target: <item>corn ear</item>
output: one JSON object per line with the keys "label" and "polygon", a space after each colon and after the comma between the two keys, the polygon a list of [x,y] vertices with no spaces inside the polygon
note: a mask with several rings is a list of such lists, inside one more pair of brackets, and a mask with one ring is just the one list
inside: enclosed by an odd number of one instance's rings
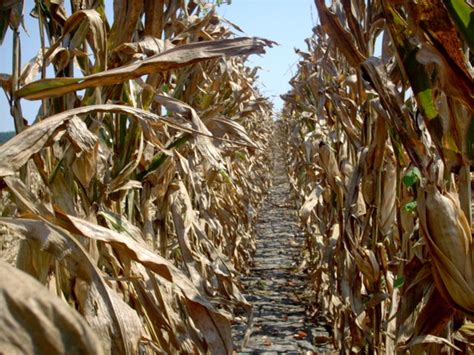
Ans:
{"label": "corn ear", "polygon": [[466,217],[459,204],[457,196],[453,194],[442,194],[435,185],[430,184],[418,196],[418,211],[424,236],[431,254],[436,285],[441,293],[451,304],[467,313],[474,314],[474,256],[471,229],[467,221]]}

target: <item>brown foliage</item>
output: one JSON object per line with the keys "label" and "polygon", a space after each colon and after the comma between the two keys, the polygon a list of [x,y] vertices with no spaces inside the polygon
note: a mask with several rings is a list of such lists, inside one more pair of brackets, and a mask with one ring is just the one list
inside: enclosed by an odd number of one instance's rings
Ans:
{"label": "brown foliage", "polygon": [[[329,319],[333,327],[335,346],[342,351],[393,353],[400,351],[439,351],[444,347],[467,351],[472,345],[458,334],[471,326],[474,288],[474,248],[471,225],[471,186],[470,167],[472,163],[472,72],[467,61],[473,55],[462,40],[465,29],[454,13],[471,9],[469,3],[450,11],[441,1],[395,2],[385,1],[335,1],[328,7],[324,1],[315,0],[321,23],[313,29],[314,35],[308,41],[308,52],[302,52],[298,72],[292,81],[292,90],[284,97],[286,104],[283,115],[287,128],[291,180],[300,200],[300,216],[307,235],[309,250],[307,263],[312,277],[310,288],[317,313]],[[375,55],[376,43],[380,43],[380,54]]]}

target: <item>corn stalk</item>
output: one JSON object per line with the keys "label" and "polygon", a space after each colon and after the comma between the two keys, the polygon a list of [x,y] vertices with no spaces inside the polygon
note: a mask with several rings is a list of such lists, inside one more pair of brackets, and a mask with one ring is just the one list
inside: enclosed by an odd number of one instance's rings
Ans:
{"label": "corn stalk", "polygon": [[[322,0],[315,0],[321,24],[315,27],[306,52],[301,51],[298,72],[291,81],[292,89],[284,98],[286,102],[283,115],[286,126],[290,163],[289,175],[300,202],[300,216],[307,235],[309,270],[312,276],[310,287],[317,313],[332,325],[335,347],[342,351],[385,353],[406,352],[472,351],[472,327],[474,283],[474,248],[471,225],[471,187],[473,98],[472,41],[466,35],[472,27],[472,6],[464,1],[334,1],[329,6]],[[375,54],[378,42],[381,53]]]}
{"label": "corn stalk", "polygon": [[[82,318],[84,349],[100,349],[105,353],[229,353],[232,349],[230,322],[232,309],[237,306],[249,308],[239,289],[237,270],[244,270],[255,247],[253,225],[261,199],[269,184],[267,146],[272,129],[271,105],[255,88],[256,72],[245,65],[246,58],[274,43],[260,38],[236,37],[221,21],[213,8],[200,6],[195,1],[114,1],[114,21],[109,24],[103,1],[71,1],[71,13],[67,12],[63,3],[38,0],[32,12],[42,29],[42,46],[19,74],[2,74],[2,88],[19,104],[21,99],[43,100],[36,121],[0,147],[0,178],[3,185],[0,223],[3,236],[24,238],[17,261],[18,267],[38,280],[70,306],[71,315],[62,323],[41,323],[30,344],[15,340],[28,330],[28,322],[1,331],[0,344],[16,344],[15,352],[61,352],[73,343],[79,333],[73,319]],[[19,284],[3,283],[0,301],[8,300],[13,291],[18,299],[31,288]],[[2,24],[12,19],[8,2],[2,6]],[[19,178],[19,171],[27,166],[29,185]],[[52,329],[62,334],[62,338],[43,340]],[[46,309],[56,312],[66,312],[54,302]],[[30,320],[42,309],[32,308],[25,318]],[[45,79],[46,68],[50,68],[55,76]],[[11,272],[2,263],[1,274]]]}

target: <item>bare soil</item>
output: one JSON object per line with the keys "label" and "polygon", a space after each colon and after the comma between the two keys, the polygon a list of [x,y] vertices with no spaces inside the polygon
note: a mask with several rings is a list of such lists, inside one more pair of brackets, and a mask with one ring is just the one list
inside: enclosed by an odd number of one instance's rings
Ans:
{"label": "bare soil", "polygon": [[274,155],[273,184],[262,207],[257,225],[257,248],[250,274],[242,278],[246,298],[253,307],[252,314],[241,315],[233,326],[234,346],[236,354],[276,354],[280,353],[299,354],[315,354],[328,353],[328,346],[319,342],[316,346],[314,339],[329,338],[327,330],[322,326],[318,326],[311,318],[304,302],[303,294],[307,284],[307,275],[298,268],[304,244],[304,235],[299,232],[297,211],[293,201],[283,159],[277,150]]}

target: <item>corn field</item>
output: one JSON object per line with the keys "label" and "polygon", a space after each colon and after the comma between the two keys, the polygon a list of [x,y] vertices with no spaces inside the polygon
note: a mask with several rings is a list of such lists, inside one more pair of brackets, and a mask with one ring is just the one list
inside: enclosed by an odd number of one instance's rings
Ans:
{"label": "corn field", "polygon": [[[284,107],[275,123],[272,103],[258,91],[257,70],[246,63],[249,57],[277,44],[269,39],[240,36],[240,28],[219,16],[212,2],[189,0],[114,0],[112,19],[103,0],[33,1],[4,0],[0,5],[0,41],[11,30],[14,47],[1,49],[12,57],[12,72],[0,74],[0,83],[8,99],[17,134],[0,147],[0,353],[170,354],[193,353],[228,354],[233,352],[231,324],[235,310],[253,308],[243,295],[239,276],[249,271],[256,246],[255,229],[259,209],[271,183],[272,148],[277,144],[286,153],[288,173],[306,240],[301,267],[308,271],[307,300],[316,321],[331,328],[331,351],[342,353],[412,354],[465,353],[474,352],[474,247],[472,235],[471,165],[474,158],[474,86],[473,82],[474,8],[469,0],[365,1],[315,0],[319,21],[304,50],[298,50],[300,60],[289,92],[283,95]],[[23,16],[33,16],[39,28],[38,53],[34,58],[21,58],[20,31]],[[23,117],[22,105],[26,99],[41,102],[36,117]]]}
{"label": "corn field", "polygon": [[[307,40],[307,51],[301,51],[298,72],[291,81],[292,89],[285,97],[286,105],[283,113],[288,137],[289,174],[300,205],[300,218],[307,235],[307,261],[311,276],[310,287],[316,311],[332,325],[334,346],[342,352],[383,353],[409,353],[472,352],[474,343],[472,318],[474,309],[474,246],[472,238],[471,166],[473,157],[474,92],[472,62],[473,38],[472,5],[464,1],[335,1],[328,7],[324,0],[315,0],[321,24],[313,29],[313,36]],[[377,39],[381,39],[380,53],[376,54]]]}
{"label": "corn field", "polygon": [[[255,89],[256,71],[244,65],[248,55],[263,52],[272,42],[256,38],[236,37],[215,12],[192,1],[114,1],[114,23],[108,22],[103,1],[72,1],[69,15],[62,2],[38,1],[29,10],[37,19],[41,35],[38,55],[24,66],[17,47],[13,48],[13,73],[2,76],[2,85],[9,98],[17,134],[0,148],[0,173],[3,183],[0,222],[3,234],[21,238],[16,263],[20,272],[2,262],[2,310],[13,312],[2,316],[10,326],[0,334],[2,353],[32,353],[39,348],[44,353],[205,353],[224,354],[232,351],[229,316],[234,306],[249,306],[238,289],[236,272],[246,268],[253,247],[252,222],[267,184],[267,156],[265,150],[272,127],[270,103]],[[24,4],[21,0],[2,3],[3,34],[10,25],[16,47],[20,39],[18,33]],[[41,107],[33,125],[25,126],[20,105],[23,99],[41,100]],[[32,325],[44,330],[26,339],[25,334]],[[58,296],[52,303],[45,286]],[[45,77],[47,66],[54,71],[54,78]],[[26,295],[38,294],[33,304]],[[70,312],[67,303],[78,312]]]}

